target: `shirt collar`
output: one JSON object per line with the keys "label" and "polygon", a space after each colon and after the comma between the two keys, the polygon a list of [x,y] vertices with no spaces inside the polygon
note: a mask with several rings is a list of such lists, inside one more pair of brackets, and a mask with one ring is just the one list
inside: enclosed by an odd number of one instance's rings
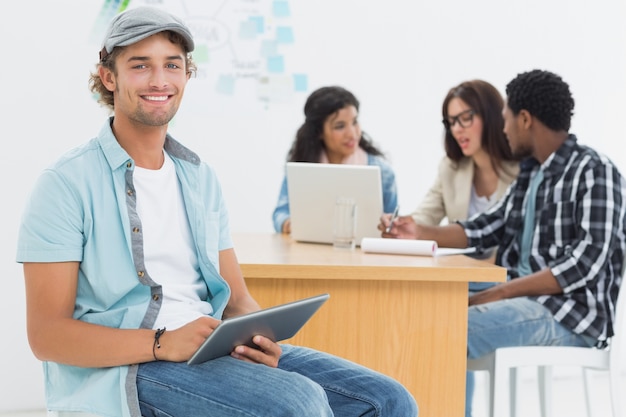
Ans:
{"label": "shirt collar", "polygon": [[[112,170],[114,170],[126,164],[131,159],[127,152],[120,146],[112,131],[111,126],[114,118],[110,116],[104,124],[99,133],[97,139],[106,158]],[[164,149],[169,155],[189,162],[195,165],[199,165],[201,160],[198,155],[184,146],[167,134],[164,145]]]}
{"label": "shirt collar", "polygon": [[[577,145],[577,137],[573,134],[569,134],[566,139],[557,150],[550,155],[542,165],[544,171],[544,175],[548,176],[552,173],[562,172],[564,171],[569,160]],[[520,170],[526,172],[531,172],[539,162],[533,157],[528,157],[520,162]]]}

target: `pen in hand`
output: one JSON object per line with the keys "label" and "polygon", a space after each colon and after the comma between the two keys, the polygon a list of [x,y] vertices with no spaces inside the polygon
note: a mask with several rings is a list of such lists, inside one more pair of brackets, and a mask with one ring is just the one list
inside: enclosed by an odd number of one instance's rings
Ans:
{"label": "pen in hand", "polygon": [[399,210],[399,205],[397,205],[390,219],[389,225],[387,227],[385,231],[386,233],[390,233],[392,228],[393,222],[398,216]]}

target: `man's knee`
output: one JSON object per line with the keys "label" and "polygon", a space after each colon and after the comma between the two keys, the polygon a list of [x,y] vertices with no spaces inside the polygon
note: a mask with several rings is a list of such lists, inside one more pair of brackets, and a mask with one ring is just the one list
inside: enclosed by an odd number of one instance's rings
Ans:
{"label": "man's knee", "polygon": [[331,416],[333,415],[328,399],[324,390],[320,385],[309,379],[298,374],[294,373],[276,393],[271,400],[275,402],[275,411],[272,415],[277,417],[288,416],[318,417]]}

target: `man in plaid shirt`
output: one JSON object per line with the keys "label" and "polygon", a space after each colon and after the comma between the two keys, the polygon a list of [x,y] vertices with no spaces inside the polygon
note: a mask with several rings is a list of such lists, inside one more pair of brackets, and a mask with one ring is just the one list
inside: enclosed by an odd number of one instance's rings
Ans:
{"label": "man in plaid shirt", "polygon": [[[390,233],[383,233],[384,237],[407,238],[436,240],[441,247],[476,247],[479,251],[498,245],[496,263],[508,269],[509,281],[469,296],[468,358],[478,358],[500,347],[541,345],[602,346],[612,334],[616,300],[621,281],[626,243],[625,223],[624,180],[615,165],[606,157],[578,143],[575,135],[568,133],[574,104],[568,85],[557,75],[546,71],[534,70],[519,75],[506,86],[507,101],[503,110],[504,129],[513,153],[523,159],[519,176],[502,199],[489,210],[466,221],[443,226],[416,225],[411,216],[402,216],[394,220]],[[472,377],[468,372],[468,390],[466,416],[471,416]],[[384,216],[379,227],[383,232],[389,223],[389,218]]]}

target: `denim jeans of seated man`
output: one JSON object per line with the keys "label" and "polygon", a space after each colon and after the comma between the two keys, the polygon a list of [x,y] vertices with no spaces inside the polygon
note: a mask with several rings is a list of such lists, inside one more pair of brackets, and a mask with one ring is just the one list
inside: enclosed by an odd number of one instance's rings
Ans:
{"label": "denim jeans of seated man", "polygon": [[479,292],[489,288],[495,285],[497,285],[497,283],[493,282],[469,282],[468,284],[470,295],[473,293]]}
{"label": "denim jeans of seated man", "polygon": [[[482,291],[493,286],[497,284],[496,282],[469,282],[469,287],[470,295],[475,292]],[[495,249],[492,248],[478,253],[473,253],[466,255],[479,260],[486,260],[490,258],[495,255]]]}
{"label": "denim jeans of seated man", "polygon": [[138,371],[137,386],[141,412],[144,417],[184,416],[191,417],[210,415],[214,417],[288,416],[343,417],[359,416],[408,417],[418,416],[417,406],[411,394],[401,385],[391,378],[356,364],[328,354],[305,348],[281,344],[283,351],[278,368],[245,362],[228,356],[190,366],[185,363],[155,362],[141,364]]}
{"label": "denim jeans of seated man", "polygon": [[[541,304],[526,297],[518,297],[469,307],[468,316],[468,359],[475,359],[492,352],[501,347],[520,346],[573,346],[590,347],[595,345],[596,340],[590,337],[576,334],[556,321],[550,311]],[[474,377],[473,372],[467,372],[465,417],[472,417],[472,400],[474,388]]]}

